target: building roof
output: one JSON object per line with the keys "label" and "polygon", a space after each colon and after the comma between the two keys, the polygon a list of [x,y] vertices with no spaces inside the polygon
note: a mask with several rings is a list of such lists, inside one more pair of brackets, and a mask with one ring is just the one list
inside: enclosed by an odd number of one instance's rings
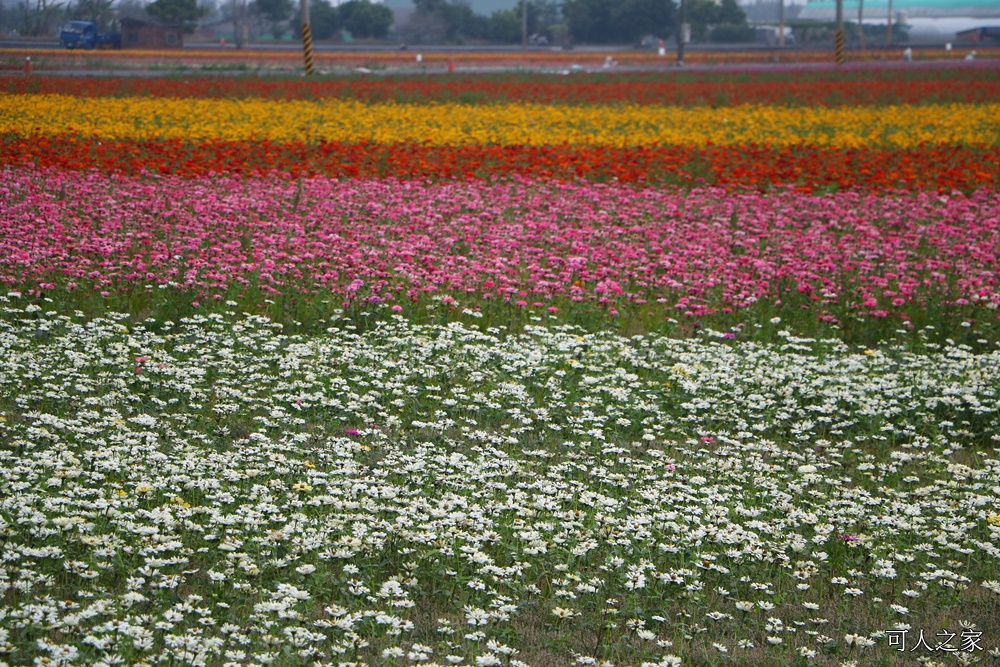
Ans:
{"label": "building roof", "polygon": [[[1000,2],[996,0],[892,0],[892,13],[903,12],[909,18],[944,18],[957,17],[990,18],[1000,19]],[[799,17],[803,19],[832,20],[836,14],[836,0],[809,0]],[[889,0],[864,0],[863,10],[865,17],[874,17],[888,14]],[[843,9],[845,17],[857,16],[858,0],[843,0]]]}

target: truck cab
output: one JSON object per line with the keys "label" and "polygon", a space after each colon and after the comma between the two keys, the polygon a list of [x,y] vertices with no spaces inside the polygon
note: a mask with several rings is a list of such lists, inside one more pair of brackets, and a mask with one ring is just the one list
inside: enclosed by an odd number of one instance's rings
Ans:
{"label": "truck cab", "polygon": [[121,33],[100,33],[97,24],[93,22],[74,20],[65,24],[60,31],[60,42],[62,46],[68,49],[80,48],[90,50],[96,48],[121,48]]}

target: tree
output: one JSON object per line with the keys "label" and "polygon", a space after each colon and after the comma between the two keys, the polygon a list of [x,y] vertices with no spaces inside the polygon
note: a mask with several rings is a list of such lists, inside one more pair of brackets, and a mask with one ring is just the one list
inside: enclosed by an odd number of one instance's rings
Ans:
{"label": "tree", "polygon": [[606,43],[614,41],[615,37],[611,25],[611,8],[612,2],[608,0],[565,0],[563,7],[563,13],[573,40],[578,42],[599,43]]}
{"label": "tree", "polygon": [[29,36],[40,36],[50,34],[55,28],[62,15],[62,2],[51,2],[47,0],[36,0],[32,8],[27,1],[22,1],[19,7],[22,17],[21,34]]}
{"label": "tree", "polygon": [[96,22],[102,31],[107,29],[112,19],[112,0],[79,0],[68,15],[73,19]]}
{"label": "tree", "polygon": [[736,0],[721,0],[718,11],[716,23],[720,24],[735,25],[745,25],[747,22],[746,12],[737,4]]}
{"label": "tree", "polygon": [[19,12],[17,7],[7,7],[0,1],[0,34],[6,34],[10,31],[15,30],[22,25],[23,19]]}
{"label": "tree", "polygon": [[700,41],[705,39],[707,31],[709,25],[716,23],[716,17],[719,7],[715,4],[714,0],[686,0],[686,21],[691,25],[691,36],[692,40]]}
{"label": "tree", "polygon": [[[519,5],[510,9],[495,11],[488,19],[487,35],[490,40],[505,43],[520,43],[522,38],[522,11]],[[551,38],[550,29],[556,26],[559,21],[559,7],[553,2],[535,0],[527,2],[527,29],[528,35],[537,35]]]}
{"label": "tree", "polygon": [[310,0],[310,26],[313,37],[318,40],[327,40],[333,38],[341,28],[341,24],[338,10],[330,4],[328,0]]}
{"label": "tree", "polygon": [[720,25],[724,24],[741,26],[746,25],[746,14],[734,0],[722,0],[720,5],[711,0],[687,0],[686,9],[686,19],[691,25],[692,39],[705,40],[709,26]]}
{"label": "tree", "polygon": [[120,0],[117,5],[119,18],[133,18],[145,21],[149,19],[145,4],[140,0]]}
{"label": "tree", "polygon": [[208,13],[206,9],[198,6],[196,0],[156,0],[147,6],[147,13],[152,17],[166,23],[183,23],[186,32],[193,32],[198,20]]}
{"label": "tree", "polygon": [[661,0],[621,0],[613,5],[611,14],[616,41],[623,43],[633,43],[637,42],[647,35],[655,33],[661,37],[674,32],[674,3]]}
{"label": "tree", "polygon": [[384,38],[393,22],[393,11],[383,4],[374,3],[369,0],[349,0],[339,6],[338,10],[340,21],[344,28],[350,32],[352,36],[360,38]]}
{"label": "tree", "polygon": [[462,0],[413,0],[416,7],[415,17],[418,21],[430,17],[438,19],[443,23],[445,30],[445,39],[450,42],[461,42],[467,39],[485,38],[488,34],[489,20],[485,17],[474,13],[468,3]]}
{"label": "tree", "polygon": [[570,32],[575,41],[595,43],[624,43],[635,42],[649,34],[665,35],[671,32],[674,22],[674,0],[565,0],[563,7],[563,12]]}
{"label": "tree", "polygon": [[292,0],[253,0],[250,8],[253,13],[269,24],[271,33],[275,38],[279,38],[283,34],[287,28],[287,24],[283,23],[291,16],[294,8]]}
{"label": "tree", "polygon": [[234,29],[234,40],[237,48],[240,49],[244,47],[249,37],[249,10],[247,0],[230,0],[225,8],[226,15],[232,21]]}
{"label": "tree", "polygon": [[444,19],[435,14],[426,14],[418,11],[412,13],[407,21],[398,31],[399,37],[405,42],[416,44],[435,44],[445,41],[447,32],[447,25]]}
{"label": "tree", "polygon": [[503,43],[516,43],[521,41],[522,29],[522,22],[519,10],[512,8],[511,9],[495,11],[489,18],[488,29],[488,35],[491,40]]}

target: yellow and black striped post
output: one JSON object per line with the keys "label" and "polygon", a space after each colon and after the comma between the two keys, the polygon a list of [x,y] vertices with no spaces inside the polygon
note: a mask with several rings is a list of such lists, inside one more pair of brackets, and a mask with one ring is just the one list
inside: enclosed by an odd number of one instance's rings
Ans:
{"label": "yellow and black striped post", "polygon": [[302,26],[302,35],[303,41],[305,73],[309,75],[314,74],[314,63],[312,39],[309,16],[309,0],[301,0]]}
{"label": "yellow and black striped post", "polygon": [[836,25],[835,48],[835,61],[838,66],[844,64],[844,42],[843,19],[843,0],[837,0],[836,5]]}

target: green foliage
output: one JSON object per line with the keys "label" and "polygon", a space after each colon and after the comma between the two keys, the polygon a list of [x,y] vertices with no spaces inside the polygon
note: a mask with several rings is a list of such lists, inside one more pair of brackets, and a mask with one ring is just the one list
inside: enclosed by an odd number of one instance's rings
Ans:
{"label": "green foliage", "polygon": [[69,13],[69,15],[72,19],[90,21],[97,23],[100,29],[106,30],[110,21],[111,16],[112,4],[112,0],[79,0]]}
{"label": "green foliage", "polygon": [[[746,26],[746,14],[734,0],[723,0],[718,4],[713,0],[687,0],[685,7],[685,19],[691,26],[691,36],[694,41],[705,41],[709,36],[709,30],[714,26],[726,25],[731,26]],[[733,35],[732,30],[728,29],[722,35]],[[732,39],[721,39],[713,41],[744,41]]]}
{"label": "green foliage", "polygon": [[490,17],[489,22],[488,35],[491,40],[504,43],[515,43],[521,41],[522,31],[522,23],[520,11],[513,9],[502,10],[494,12]]}
{"label": "green foliage", "polygon": [[468,39],[483,39],[487,37],[489,32],[489,21],[486,17],[474,13],[469,4],[461,0],[450,1],[446,0],[413,0],[416,7],[417,14],[424,18],[435,18],[444,25],[444,39],[450,42],[463,42]]}
{"label": "green foliage", "polygon": [[147,6],[147,12],[152,17],[166,23],[182,23],[188,32],[193,31],[198,19],[202,18],[207,12],[206,8],[198,6],[196,0],[156,0]]}
{"label": "green foliage", "polygon": [[261,16],[272,22],[278,22],[288,19],[292,13],[294,7],[291,0],[255,0],[252,4],[253,9]]}
{"label": "green foliage", "polygon": [[754,29],[747,25],[723,24],[714,27],[709,34],[709,41],[717,43],[739,43],[752,42],[754,39]]}
{"label": "green foliage", "polygon": [[63,12],[63,3],[46,0],[36,0],[32,3],[23,0],[18,7],[21,20],[19,32],[23,35],[30,36],[39,36],[51,34],[56,28],[58,22]]}
{"label": "green foliage", "polygon": [[294,7],[292,0],[254,0],[250,6],[251,12],[262,18],[270,24],[271,33],[275,37],[279,37],[284,33],[287,28],[286,22],[293,13]]}
{"label": "green foliage", "polygon": [[722,0],[716,12],[715,22],[719,24],[740,25],[745,25],[747,20],[745,11],[737,4],[736,0]]}
{"label": "green foliage", "polygon": [[393,12],[383,4],[374,3],[369,0],[349,0],[339,6],[338,11],[341,23],[354,37],[363,38],[384,38],[393,20]]}
{"label": "green foliage", "polygon": [[600,43],[626,43],[635,42],[649,34],[667,35],[673,32],[675,21],[675,3],[671,0],[565,0],[563,11],[572,39],[577,42]]}
{"label": "green foliage", "polygon": [[328,0],[315,0],[311,2],[310,11],[310,22],[313,37],[318,40],[325,40],[333,38],[342,27],[338,10],[329,3]]}
{"label": "green foliage", "polygon": [[[505,43],[519,43],[522,38],[522,8],[518,6],[510,9],[496,11],[489,18],[487,36],[490,40]],[[549,2],[528,2],[526,7],[527,13],[527,35],[537,35],[552,39],[555,26],[559,23],[560,17],[559,7]]]}

